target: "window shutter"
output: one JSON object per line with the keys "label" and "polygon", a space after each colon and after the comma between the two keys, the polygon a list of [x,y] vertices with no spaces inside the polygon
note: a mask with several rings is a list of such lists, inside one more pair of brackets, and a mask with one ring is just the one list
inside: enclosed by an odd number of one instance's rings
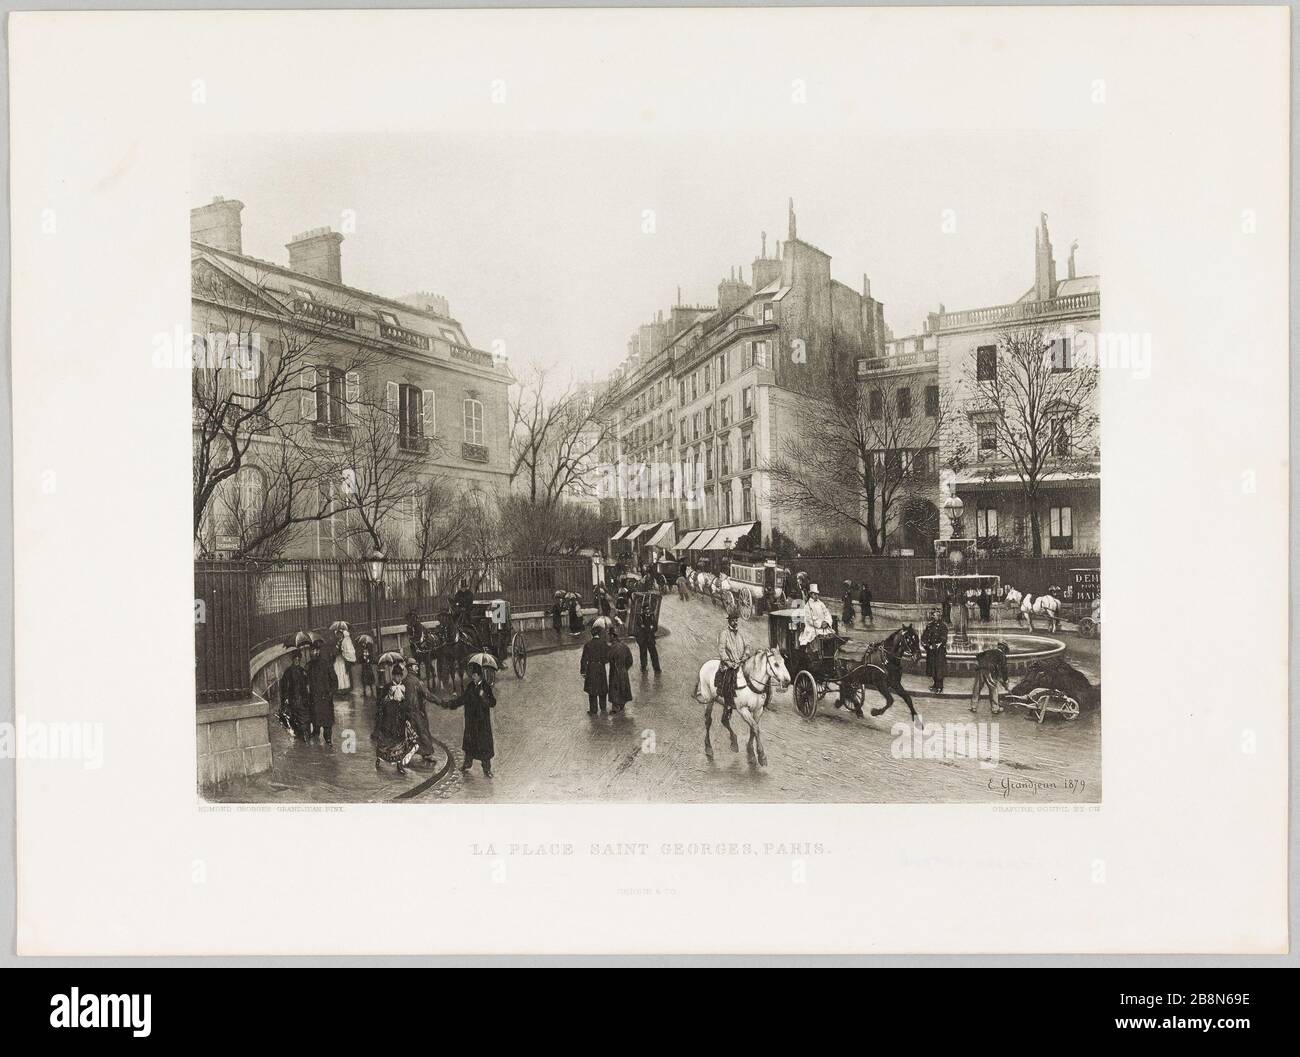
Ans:
{"label": "window shutter", "polygon": [[347,406],[348,419],[354,418],[356,411],[356,406],[361,398],[361,388],[360,373],[356,371],[347,371],[345,378],[345,399]]}
{"label": "window shutter", "polygon": [[316,397],[317,373],[315,368],[307,367],[301,371],[301,382],[302,392],[300,398],[300,417],[304,420],[313,422],[316,418]]}
{"label": "window shutter", "polygon": [[422,414],[423,418],[422,435],[428,437],[434,436],[437,431],[436,406],[436,395],[434,390],[425,388],[422,392]]}
{"label": "window shutter", "polygon": [[396,434],[399,430],[400,402],[400,388],[398,382],[388,381],[386,385],[386,406],[387,412],[390,417],[390,431]]}

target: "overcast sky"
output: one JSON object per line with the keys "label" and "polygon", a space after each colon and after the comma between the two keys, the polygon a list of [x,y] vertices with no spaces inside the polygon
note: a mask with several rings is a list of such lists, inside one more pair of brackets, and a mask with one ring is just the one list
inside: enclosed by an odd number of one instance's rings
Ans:
{"label": "overcast sky", "polygon": [[[1079,239],[1078,274],[1101,272],[1100,251],[1093,239],[1096,171],[1085,133],[872,133],[868,136],[661,135],[546,133],[483,137],[409,135],[213,140],[201,144],[194,159],[192,205],[218,194],[243,201],[244,252],[287,264],[286,242],[300,230],[355,221],[342,246],[343,279],[349,285],[395,297],[421,289],[443,294],[477,348],[501,339],[513,363],[555,365],[578,379],[602,376],[623,357],[632,330],[674,302],[679,284],[685,303],[716,304],[718,281],[743,264],[746,282],[765,230],[770,254],[786,234],[788,197],[794,197],[799,237],[832,255],[832,275],[858,291],[865,272],[896,336],[915,332],[940,301],[950,310],[1011,302],[1033,283],[1033,231],[1040,212],[1047,212],[1062,278],[1071,240]],[[654,233],[642,233],[644,211],[654,210]],[[955,214],[956,232],[942,231],[946,209]]]}

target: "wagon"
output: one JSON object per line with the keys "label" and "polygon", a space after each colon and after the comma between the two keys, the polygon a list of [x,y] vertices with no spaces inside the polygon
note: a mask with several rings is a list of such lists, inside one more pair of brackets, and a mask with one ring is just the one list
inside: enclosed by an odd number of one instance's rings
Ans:
{"label": "wagon", "polygon": [[626,624],[629,637],[635,637],[639,629],[646,623],[654,632],[658,629],[660,610],[663,596],[659,591],[634,591],[631,596],[631,602]]}
{"label": "wagon", "polygon": [[833,636],[816,639],[806,647],[799,644],[798,637],[804,625],[804,610],[800,608],[775,610],[768,614],[769,646],[780,650],[788,669],[793,675],[793,692],[795,707],[800,715],[809,720],[815,716],[821,698],[831,692],[837,693],[837,707],[847,706],[860,712],[865,698],[865,686],[859,671],[865,663],[866,646],[854,644],[838,635],[838,618],[832,615]]}
{"label": "wagon", "polygon": [[527,650],[522,632],[514,630],[510,604],[504,599],[477,600],[472,604],[468,625],[461,628],[461,634],[466,644],[473,651],[483,650],[490,653],[503,665],[509,661],[517,678],[524,678],[527,665]]}
{"label": "wagon", "polygon": [[1015,705],[1035,714],[1038,722],[1042,723],[1048,713],[1060,715],[1064,720],[1071,721],[1077,719],[1080,713],[1080,707],[1076,699],[1059,690],[1047,687],[1036,687],[1023,696],[1004,693],[1000,697],[1000,702]]}

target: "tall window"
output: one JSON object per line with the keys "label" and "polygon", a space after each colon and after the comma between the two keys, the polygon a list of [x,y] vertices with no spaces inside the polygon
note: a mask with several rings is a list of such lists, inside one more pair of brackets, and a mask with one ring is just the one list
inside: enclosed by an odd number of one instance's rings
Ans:
{"label": "tall window", "polygon": [[744,432],[742,436],[741,444],[742,448],[742,469],[748,469],[752,468],[753,462],[753,435],[749,432]]}
{"label": "tall window", "polygon": [[697,399],[699,392],[699,374],[698,370],[691,373],[691,383],[690,390],[691,400]]}
{"label": "tall window", "polygon": [[432,435],[435,431],[433,423],[433,413],[434,395],[432,390],[422,390],[415,386],[403,384],[399,388],[399,401],[397,410],[400,434],[407,438],[420,438]]}
{"label": "tall window", "polygon": [[703,385],[703,392],[706,393],[710,392],[712,379],[712,362],[705,365],[702,369]]}
{"label": "tall window", "polygon": [[679,402],[684,406],[686,402],[686,382],[685,378],[679,379]]}
{"label": "tall window", "polygon": [[705,430],[706,434],[714,432],[714,407],[711,405],[705,408]]}
{"label": "tall window", "polygon": [[466,399],[463,403],[463,438],[466,443],[482,445],[484,436],[484,423],[483,406],[481,402],[475,399]]}
{"label": "tall window", "polygon": [[723,494],[724,507],[723,512],[723,521],[728,524],[733,523],[734,519],[733,502],[733,491],[729,484],[723,486],[724,489]]}
{"label": "tall window", "polygon": [[754,516],[753,511],[752,482],[752,478],[744,478],[742,481],[742,520],[747,521],[752,520]]}
{"label": "tall window", "polygon": [[770,342],[766,340],[749,342],[748,347],[749,351],[748,366],[767,367],[769,360]]}
{"label": "tall window", "polygon": [[700,412],[695,412],[692,416],[692,440],[699,440],[701,432],[701,420],[702,416]]}
{"label": "tall window", "polygon": [[751,418],[755,414],[754,399],[754,391],[753,387],[746,387],[742,393],[742,417],[746,419]]}
{"label": "tall window", "polygon": [[976,513],[976,534],[978,538],[985,539],[998,536],[998,513],[996,508],[977,506]]}
{"label": "tall window", "polygon": [[774,322],[775,308],[773,303],[769,301],[763,304],[763,321],[765,324]]}
{"label": "tall window", "polygon": [[726,382],[728,377],[727,366],[727,358],[725,353],[717,357],[718,384],[720,385]]}
{"label": "tall window", "polygon": [[346,378],[344,372],[332,367],[322,367],[317,370],[317,379],[315,387],[315,418],[318,423],[333,425],[343,425],[346,421]]}
{"label": "tall window", "polygon": [[997,374],[997,346],[979,346],[976,351],[976,359],[977,381],[995,381]]}
{"label": "tall window", "polygon": [[714,464],[713,447],[710,445],[705,448],[705,480],[712,480],[714,473]]}
{"label": "tall window", "polygon": [[719,403],[719,424],[721,428],[725,428],[730,424],[732,416],[731,411],[732,398],[729,396],[722,399]]}
{"label": "tall window", "polygon": [[1070,416],[1066,414],[1058,414],[1051,419],[1051,453],[1057,457],[1068,457],[1070,453]]}
{"label": "tall window", "polygon": [[939,389],[938,385],[929,385],[925,387],[925,413],[927,417],[938,417],[939,413]]}
{"label": "tall window", "polygon": [[1072,357],[1071,342],[1068,337],[1062,337],[1053,340],[1050,353],[1052,371],[1057,372],[1066,372],[1072,369]]}
{"label": "tall window", "polygon": [[986,457],[994,457],[997,452],[996,422],[988,421],[977,423],[977,433],[978,449],[981,456]]}
{"label": "tall window", "polygon": [[898,417],[901,419],[910,418],[912,410],[911,397],[911,389],[906,387],[901,387],[896,392]]}
{"label": "tall window", "polygon": [[720,457],[721,461],[720,472],[720,476],[727,476],[731,474],[732,470],[731,446],[730,437],[725,437],[721,439],[720,448]]}
{"label": "tall window", "polygon": [[872,419],[880,419],[883,415],[883,392],[879,389],[874,389],[870,391],[868,398],[868,417]]}
{"label": "tall window", "polygon": [[1056,550],[1068,550],[1073,548],[1072,527],[1072,510],[1070,506],[1054,506],[1049,509],[1049,548]]}
{"label": "tall window", "polygon": [[687,421],[685,416],[682,416],[680,420],[680,443],[685,444],[688,438],[687,433]]}

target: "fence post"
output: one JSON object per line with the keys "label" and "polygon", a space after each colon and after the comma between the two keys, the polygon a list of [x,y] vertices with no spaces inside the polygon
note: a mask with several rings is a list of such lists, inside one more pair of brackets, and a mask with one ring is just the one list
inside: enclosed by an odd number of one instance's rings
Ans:
{"label": "fence post", "polygon": [[313,602],[312,595],[312,586],[311,567],[306,563],[302,563],[301,567],[303,571],[305,584],[306,612],[306,627],[311,628],[315,626],[312,617]]}

